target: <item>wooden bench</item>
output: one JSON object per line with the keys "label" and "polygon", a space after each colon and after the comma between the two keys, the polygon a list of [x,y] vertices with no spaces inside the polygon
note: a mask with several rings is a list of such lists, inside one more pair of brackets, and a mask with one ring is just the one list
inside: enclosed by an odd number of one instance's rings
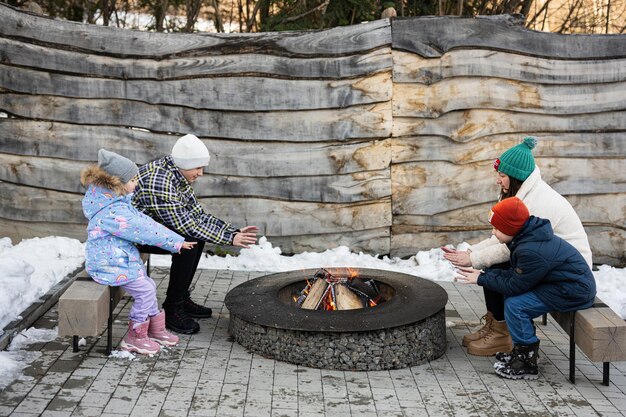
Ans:
{"label": "wooden bench", "polygon": [[[105,323],[107,328],[107,342],[106,355],[110,354],[112,350],[112,336],[113,310],[125,293],[122,288],[97,284],[84,270],[77,275],[75,280],[58,300],[58,326],[59,336],[73,336],[73,351],[77,353],[79,336],[88,337],[99,336]],[[148,275],[150,270],[149,254],[142,254],[142,260],[147,263]]]}
{"label": "wooden bench", "polygon": [[[549,313],[553,318],[569,335],[570,343],[569,363],[570,367],[570,381],[575,384],[575,348],[576,344],[592,362],[603,362],[603,385],[609,386],[609,366],[610,362],[626,360],[626,322],[597,297],[594,305],[588,309],[565,313],[557,312]],[[543,317],[543,324],[546,324],[547,315]]]}

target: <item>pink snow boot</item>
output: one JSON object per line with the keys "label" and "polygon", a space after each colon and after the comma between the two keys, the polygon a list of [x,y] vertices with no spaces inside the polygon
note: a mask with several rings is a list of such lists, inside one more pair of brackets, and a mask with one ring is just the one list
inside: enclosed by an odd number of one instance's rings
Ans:
{"label": "pink snow boot", "polygon": [[179,341],[179,337],[173,334],[166,330],[165,323],[165,311],[161,311],[156,315],[149,318],[150,322],[148,332],[148,337],[152,340],[164,346],[173,346],[177,345]]}
{"label": "pink snow boot", "polygon": [[129,320],[129,329],[127,333],[124,337],[120,345],[122,350],[144,354],[157,354],[160,350],[160,345],[148,338],[148,328],[150,323],[149,319],[141,323],[139,323]]}

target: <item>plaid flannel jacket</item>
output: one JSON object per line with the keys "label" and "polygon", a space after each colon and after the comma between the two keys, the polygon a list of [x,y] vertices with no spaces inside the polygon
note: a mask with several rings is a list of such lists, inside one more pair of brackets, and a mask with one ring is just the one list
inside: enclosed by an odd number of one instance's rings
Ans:
{"label": "plaid flannel jacket", "polygon": [[165,156],[140,167],[138,185],[134,193],[132,202],[135,207],[158,222],[181,234],[212,243],[226,245],[232,245],[234,235],[237,231],[233,226],[205,212],[199,203],[190,184],[174,164],[171,156]]}

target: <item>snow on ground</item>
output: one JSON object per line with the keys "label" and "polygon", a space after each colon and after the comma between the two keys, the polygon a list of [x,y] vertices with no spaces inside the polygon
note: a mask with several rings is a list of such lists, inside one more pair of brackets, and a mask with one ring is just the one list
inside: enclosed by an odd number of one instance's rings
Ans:
{"label": "snow on ground", "polygon": [[[84,245],[78,240],[60,237],[26,239],[13,247],[9,238],[0,238],[0,308],[0,329],[19,317],[20,313],[67,275],[79,267],[84,262]],[[283,256],[279,247],[275,247],[264,237],[260,237],[258,245],[242,250],[238,256],[204,256],[198,268],[211,269],[277,272],[324,267],[330,268],[343,267],[380,269],[400,272],[437,281],[452,281],[455,275],[453,266],[444,259],[442,249],[436,248],[420,252],[408,259],[377,257],[361,253],[354,253],[344,246],[317,253],[306,252],[292,256]],[[0,352],[0,391],[16,378],[28,378],[22,375],[22,370],[39,357],[40,353],[22,350],[26,344],[54,340],[58,333],[57,329],[45,330],[31,328],[18,335],[6,351]],[[623,318],[626,318],[626,270],[601,264],[598,271],[594,271],[598,290],[598,296]],[[166,255],[152,255],[152,265],[169,267],[170,258]],[[467,249],[467,243],[461,243],[456,249]],[[130,359],[123,353],[115,357]]]}

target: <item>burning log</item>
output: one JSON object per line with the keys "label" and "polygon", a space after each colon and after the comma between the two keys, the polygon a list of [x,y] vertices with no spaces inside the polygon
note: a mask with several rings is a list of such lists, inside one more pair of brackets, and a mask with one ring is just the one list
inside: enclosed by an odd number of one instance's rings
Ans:
{"label": "burning log", "polygon": [[378,289],[377,289],[373,280],[364,281],[363,279],[359,278],[354,278],[347,283],[348,287],[354,292],[363,297],[371,299],[376,299],[380,295]]}
{"label": "burning log", "polygon": [[375,281],[371,279],[365,280],[357,277],[357,273],[349,269],[347,274],[338,275],[334,275],[322,267],[314,274],[312,284],[307,278],[307,285],[302,289],[298,295],[294,295],[293,299],[298,307],[311,310],[346,310],[373,307],[384,301],[381,296],[380,292]]}
{"label": "burning log", "polygon": [[342,310],[359,309],[364,307],[363,303],[361,300],[361,298],[352,291],[344,284],[335,284],[335,298],[337,310]]}
{"label": "burning log", "polygon": [[325,279],[317,279],[313,284],[306,298],[302,304],[301,308],[313,310],[317,309],[323,298],[326,295],[328,284]]}

